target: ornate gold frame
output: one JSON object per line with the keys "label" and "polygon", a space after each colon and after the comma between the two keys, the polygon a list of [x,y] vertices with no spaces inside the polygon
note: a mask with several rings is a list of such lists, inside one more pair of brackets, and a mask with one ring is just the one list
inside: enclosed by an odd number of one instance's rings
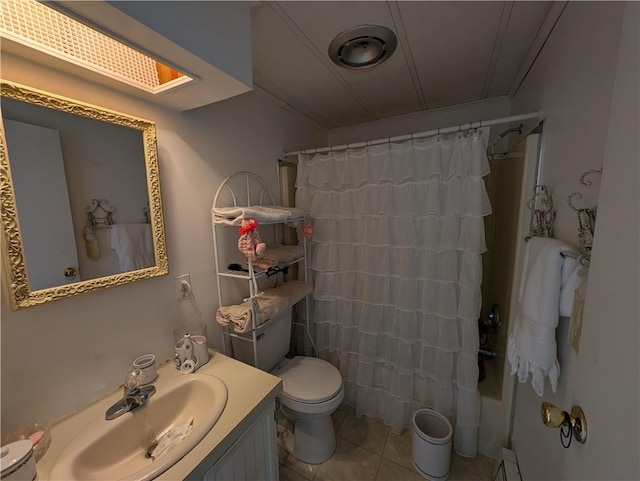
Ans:
{"label": "ornate gold frame", "polygon": [[12,309],[25,308],[95,290],[120,285],[139,280],[165,275],[169,272],[165,241],[156,141],[156,128],[154,122],[113,111],[39,90],[9,81],[0,79],[0,96],[130,128],[142,131],[149,201],[149,213],[152,230],[156,265],[152,267],[34,291],[30,290],[12,180],[5,136],[4,125],[0,121],[0,210],[2,225],[1,249],[2,253],[2,276],[4,291]]}

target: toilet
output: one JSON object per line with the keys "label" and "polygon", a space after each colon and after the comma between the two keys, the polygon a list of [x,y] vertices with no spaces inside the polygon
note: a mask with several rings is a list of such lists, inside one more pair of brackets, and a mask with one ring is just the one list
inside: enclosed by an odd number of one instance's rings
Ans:
{"label": "toilet", "polygon": [[[344,389],[340,373],[332,364],[321,359],[303,356],[297,356],[292,359],[284,358],[289,349],[291,330],[291,308],[284,312],[260,333],[257,343],[258,362],[256,367],[281,378],[283,382],[283,389],[279,397],[282,412],[293,424],[293,433],[281,433],[281,446],[299,460],[309,464],[319,464],[329,459],[335,451],[336,439],[331,415],[339,406],[344,397]],[[233,337],[232,342],[235,358],[246,363],[253,365],[253,344]]]}

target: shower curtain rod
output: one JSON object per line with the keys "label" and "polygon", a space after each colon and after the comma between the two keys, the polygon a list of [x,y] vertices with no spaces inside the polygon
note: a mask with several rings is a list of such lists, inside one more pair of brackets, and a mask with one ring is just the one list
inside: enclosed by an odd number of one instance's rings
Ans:
{"label": "shower curtain rod", "polygon": [[542,110],[539,111],[495,119],[466,123],[455,126],[414,133],[392,137],[383,138],[374,140],[341,145],[309,149],[283,153],[284,158],[301,154],[310,154],[344,150],[351,148],[359,148],[373,145],[377,145],[428,137],[441,134],[450,133],[513,122],[531,119],[540,119],[542,116]]}

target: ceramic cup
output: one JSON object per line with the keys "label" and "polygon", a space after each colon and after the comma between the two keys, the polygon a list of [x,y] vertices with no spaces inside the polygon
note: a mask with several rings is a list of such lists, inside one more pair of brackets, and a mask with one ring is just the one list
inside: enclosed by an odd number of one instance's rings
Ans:
{"label": "ceramic cup", "polygon": [[33,451],[33,443],[28,439],[21,439],[0,448],[0,458],[2,458],[2,467],[0,476],[3,481],[32,481],[36,479],[37,475],[36,463]]}
{"label": "ceramic cup", "polygon": [[141,372],[142,380],[142,384],[147,384],[152,382],[156,379],[157,375],[156,368],[156,360],[155,355],[151,354],[146,354],[141,356],[134,360],[133,367]]}

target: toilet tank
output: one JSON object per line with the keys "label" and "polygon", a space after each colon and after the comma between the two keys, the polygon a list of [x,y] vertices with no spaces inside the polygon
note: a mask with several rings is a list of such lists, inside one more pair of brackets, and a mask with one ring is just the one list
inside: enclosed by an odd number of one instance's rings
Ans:
{"label": "toilet tank", "polygon": [[[254,366],[264,371],[271,371],[285,356],[289,350],[292,324],[292,309],[290,308],[281,313],[274,319],[270,321],[268,326],[258,331],[257,349],[258,357],[258,361],[257,366],[254,361],[253,344],[254,343],[233,337],[231,338],[234,358],[243,362]],[[251,339],[251,334],[244,334],[238,336],[247,339]]]}

